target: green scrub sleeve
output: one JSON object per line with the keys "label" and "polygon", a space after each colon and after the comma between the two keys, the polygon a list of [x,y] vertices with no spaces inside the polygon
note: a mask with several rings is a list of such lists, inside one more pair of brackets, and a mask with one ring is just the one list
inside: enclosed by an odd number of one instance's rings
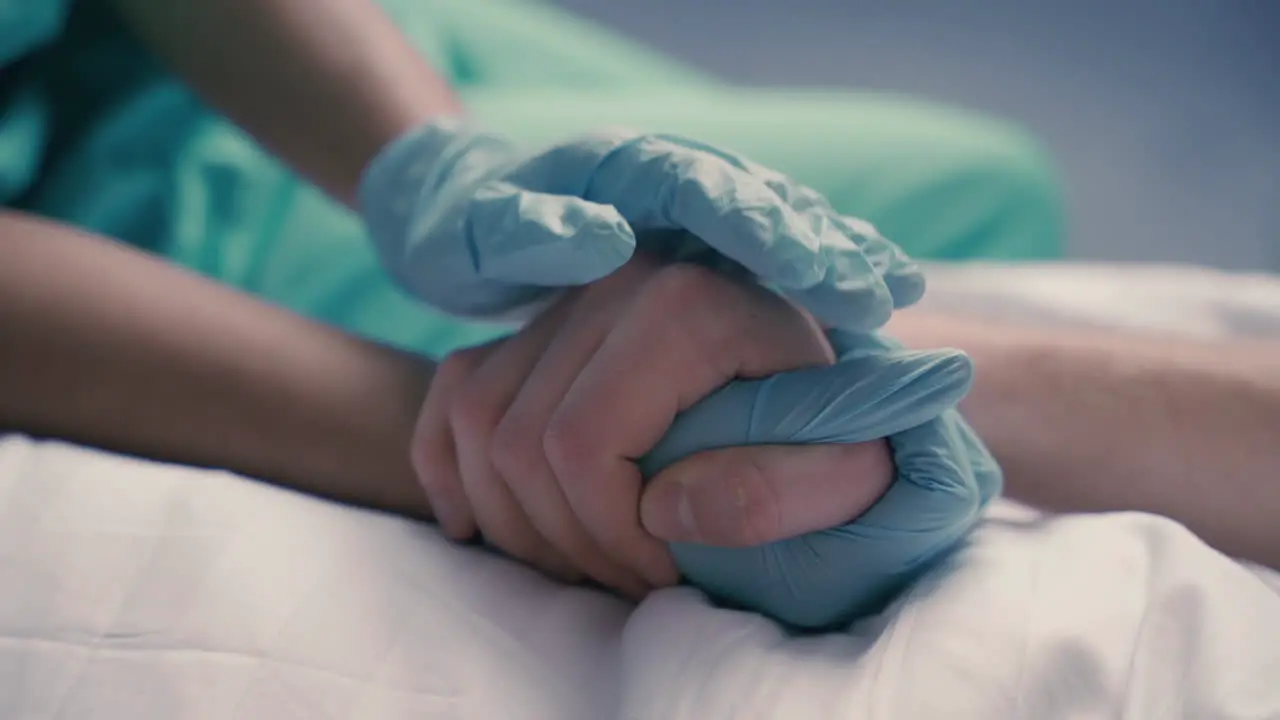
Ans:
{"label": "green scrub sleeve", "polygon": [[[1043,259],[1060,255],[1063,229],[1057,181],[1044,154],[1026,132],[996,119],[918,100],[856,91],[779,91],[738,89],[706,78],[611,33],[530,0],[461,3],[443,0],[383,0],[425,54],[443,64],[477,121],[526,143],[536,143],[613,124],[680,134],[735,150],[819,190],[842,212],[870,220],[911,254],[922,259]],[[357,219],[289,172],[159,69],[89,2],[77,7],[56,49],[31,76],[32,87],[47,94],[55,121],[44,169],[22,206],[139,245],[220,281],[361,334],[434,355],[495,336],[505,329],[455,322],[420,307],[395,288],[381,269]],[[22,163],[0,156],[0,182]],[[27,134],[49,125],[38,113],[27,117]],[[21,114],[4,117],[20,127]]]}

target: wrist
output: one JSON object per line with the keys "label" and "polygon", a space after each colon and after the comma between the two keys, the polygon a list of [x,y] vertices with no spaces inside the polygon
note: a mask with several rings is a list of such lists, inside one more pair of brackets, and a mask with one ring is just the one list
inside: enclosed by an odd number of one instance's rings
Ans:
{"label": "wrist", "polygon": [[411,444],[418,413],[434,375],[435,365],[426,359],[383,346],[369,344],[360,346],[352,356],[344,373],[349,380],[343,412],[334,416],[340,423],[331,438],[315,438],[325,459],[315,468],[315,478],[330,478],[331,488],[317,490],[319,494],[413,517],[430,518],[430,509],[410,461]]}

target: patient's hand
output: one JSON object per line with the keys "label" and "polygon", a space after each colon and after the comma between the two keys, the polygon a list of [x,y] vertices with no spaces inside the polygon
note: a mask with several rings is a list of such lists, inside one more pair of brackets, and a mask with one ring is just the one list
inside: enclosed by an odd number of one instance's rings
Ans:
{"label": "patient's hand", "polygon": [[807,314],[771,292],[692,265],[666,265],[639,256],[611,276],[571,292],[515,336],[453,354],[441,364],[418,419],[412,461],[440,525],[449,536],[463,540],[479,530],[490,544],[559,578],[576,581],[586,576],[635,598],[679,579],[666,545],[644,528],[670,539],[722,545],[755,545],[841,524],[867,509],[887,488],[895,473],[886,442],[839,445],[734,447],[697,454],[668,468],[645,490],[641,523],[641,476],[635,462],[658,442],[678,414],[729,380],[833,363],[835,356],[819,328]]}

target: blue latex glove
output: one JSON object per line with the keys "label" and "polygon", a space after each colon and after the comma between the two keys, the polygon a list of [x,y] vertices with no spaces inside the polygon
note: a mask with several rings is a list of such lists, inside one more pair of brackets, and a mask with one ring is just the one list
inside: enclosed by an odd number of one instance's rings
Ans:
{"label": "blue latex glove", "polygon": [[970,387],[973,366],[959,351],[910,352],[875,334],[830,333],[840,361],[836,365],[779,374],[763,380],[731,382],[680,415],[659,444],[640,463],[646,478],[691,453],[727,446],[752,444],[858,442],[888,437],[898,475],[884,496],[861,516],[847,525],[753,548],[717,548],[687,544],[672,544],[676,563],[687,580],[721,602],[762,613],[800,629],[828,629],[873,612],[963,539],[979,520],[983,508],[1002,488],[1002,475],[990,453],[953,408]]}
{"label": "blue latex glove", "polygon": [[589,283],[621,267],[637,248],[636,230],[683,229],[684,242],[702,247],[676,248],[678,256],[695,255],[709,247],[799,303],[829,327],[870,331],[886,322],[893,309],[914,303],[924,291],[923,276],[915,263],[863,221],[841,216],[816,192],[733,154],[674,136],[608,132],[569,141],[534,154],[522,154],[501,138],[477,132],[455,119],[429,123],[386,146],[366,169],[359,191],[364,219],[386,268],[406,290],[439,309],[459,316],[487,319],[528,317],[554,298],[557,288]]}

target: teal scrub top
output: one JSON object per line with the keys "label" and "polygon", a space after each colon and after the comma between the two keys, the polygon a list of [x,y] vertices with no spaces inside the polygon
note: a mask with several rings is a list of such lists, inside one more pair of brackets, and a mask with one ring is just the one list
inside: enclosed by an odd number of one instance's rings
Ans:
{"label": "teal scrub top", "polygon": [[[458,91],[476,121],[531,145],[604,126],[625,126],[684,135],[742,152],[819,190],[842,212],[867,219],[914,256],[925,259],[1041,259],[1059,256],[1064,232],[1057,178],[1036,142],[1018,127],[974,113],[891,95],[842,91],[736,89],[538,0],[380,0],[405,34]],[[0,202],[128,242],[210,277],[311,317],[387,343],[436,356],[507,331],[443,318],[403,295],[383,272],[357,218],[282,166],[233,125],[206,108],[131,39],[102,0],[0,0]]]}
{"label": "teal scrub top", "polygon": [[18,67],[24,58],[54,41],[61,31],[69,9],[69,2],[62,0],[0,0],[0,203],[11,205],[33,182],[48,140],[50,107],[31,78]]}

